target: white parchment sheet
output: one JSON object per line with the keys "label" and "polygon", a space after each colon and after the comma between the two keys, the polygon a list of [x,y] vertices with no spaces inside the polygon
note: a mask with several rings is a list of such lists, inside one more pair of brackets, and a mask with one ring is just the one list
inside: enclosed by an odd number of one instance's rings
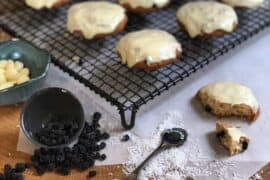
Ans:
{"label": "white parchment sheet", "polygon": [[[243,131],[250,137],[251,141],[249,148],[246,152],[236,156],[229,157],[240,163],[238,171],[247,177],[253,173],[264,164],[270,160],[270,87],[270,28],[262,33],[256,36],[246,43],[237,48],[230,53],[222,57],[217,61],[211,64],[164,94],[141,109],[137,118],[136,125],[132,131],[144,138],[152,131],[162,115],[171,110],[177,110],[182,113],[186,126],[189,130],[189,133],[199,139],[199,144],[206,159],[211,160],[221,158],[229,158],[217,154],[215,147],[212,143],[210,134],[215,128],[215,118],[202,110],[201,106],[197,102],[192,99],[199,88],[204,85],[210,82],[222,80],[232,80],[246,85],[252,89],[260,104],[261,108],[261,113],[257,121],[251,124],[245,121],[233,119],[228,121],[240,126]],[[84,106],[88,118],[93,112],[97,110],[102,112],[104,116],[112,121],[118,121],[120,126],[120,119],[115,107],[110,106],[107,102],[73,79],[52,65],[49,74],[47,81],[45,86],[58,86],[68,89],[78,96]],[[125,162],[126,158],[126,146],[108,145],[105,151],[109,159],[99,164],[117,164]],[[28,142],[23,133],[20,133],[17,150],[31,153],[35,146]]]}

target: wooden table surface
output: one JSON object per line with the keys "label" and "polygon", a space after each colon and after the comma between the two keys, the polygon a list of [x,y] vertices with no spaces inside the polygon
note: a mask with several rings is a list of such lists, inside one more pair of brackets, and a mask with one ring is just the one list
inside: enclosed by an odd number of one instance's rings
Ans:
{"label": "wooden table surface", "polygon": [[[19,162],[29,162],[30,156],[25,153],[16,151],[17,144],[19,133],[19,118],[21,110],[22,105],[16,105],[18,106],[0,107],[0,141],[1,139],[0,148],[0,170],[6,163],[13,165]],[[123,174],[121,165],[115,165],[113,166],[97,166],[83,172],[74,171],[73,170],[69,176],[61,176],[54,173],[47,173],[42,176],[38,176],[33,170],[28,170],[23,174],[26,180],[48,179],[55,180],[55,179],[80,180],[87,179],[87,173],[91,170],[97,170],[97,176],[92,179],[101,180],[118,180],[125,179]],[[270,180],[270,163],[262,169],[257,172],[262,176],[264,180]],[[10,39],[10,36],[0,29],[0,41],[4,41]]]}
{"label": "wooden table surface", "polygon": [[[0,146],[0,168],[2,173],[3,166],[8,163],[9,164],[14,165],[18,162],[29,162],[30,155],[20,152],[16,151],[17,144],[19,132],[19,118],[21,109],[21,105],[16,106],[8,107],[0,107],[0,137],[1,141]],[[92,168],[83,172],[74,171],[73,170],[69,176],[62,176],[52,173],[47,173],[40,177],[35,172],[31,170],[27,170],[24,174],[25,180],[49,179],[53,180],[57,178],[57,179],[61,179],[74,180],[72,179],[80,180],[87,179],[87,173],[91,170],[97,170],[97,176],[92,179],[103,180],[124,179],[120,164],[116,166],[100,166]]]}
{"label": "wooden table surface", "polygon": [[[17,144],[19,133],[19,119],[22,105],[18,105],[16,106],[4,107],[0,107],[0,142],[1,140],[0,147],[0,168],[2,173],[3,166],[8,163],[9,164],[14,165],[18,162],[29,162],[30,156],[25,153],[16,151]],[[74,180],[72,179],[80,180],[87,179],[87,173],[91,170],[97,170],[97,176],[92,179],[103,180],[124,179],[124,174],[123,176],[121,165],[116,165],[114,166],[100,166],[91,168],[83,172],[74,171],[73,170],[69,176],[61,176],[54,173],[47,173],[42,176],[38,176],[33,170],[27,170],[24,174],[25,180],[48,179],[54,180],[57,179],[61,179]],[[10,36],[0,29],[0,41],[4,41],[10,39]]]}

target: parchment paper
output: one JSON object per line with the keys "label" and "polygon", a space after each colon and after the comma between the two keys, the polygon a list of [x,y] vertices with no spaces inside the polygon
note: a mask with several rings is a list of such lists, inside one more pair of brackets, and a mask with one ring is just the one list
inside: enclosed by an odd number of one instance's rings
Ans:
{"label": "parchment paper", "polygon": [[[269,29],[256,36],[246,43],[237,48],[231,52],[189,78],[153,101],[139,111],[135,127],[132,131],[143,137],[147,137],[150,132],[152,132],[157,122],[161,120],[162,115],[171,110],[178,110],[182,113],[185,120],[185,124],[192,135],[200,140],[199,143],[206,160],[210,160],[228,157],[218,153],[218,150],[212,142],[210,133],[215,130],[215,118],[202,110],[201,106],[197,102],[192,99],[199,88],[204,85],[210,82],[222,80],[232,80],[246,85],[252,89],[260,104],[261,108],[261,113],[257,121],[251,124],[243,120],[229,119],[223,119],[239,126],[251,138],[251,144],[246,152],[236,156],[230,157],[235,161],[239,162],[239,167],[238,171],[247,177],[251,175],[264,164],[270,160],[270,155],[269,151],[270,147],[270,56],[270,31]],[[120,120],[116,109],[85,87],[63,73],[57,68],[52,65],[49,74],[48,79],[45,86],[60,86],[68,89],[75,93],[82,102],[88,117],[96,110],[102,111],[106,118],[112,121],[118,121],[120,126]],[[106,149],[108,159],[101,164],[117,164],[126,161],[126,147],[109,145]],[[20,133],[17,149],[24,152],[31,153],[35,146],[29,143],[22,133]]]}

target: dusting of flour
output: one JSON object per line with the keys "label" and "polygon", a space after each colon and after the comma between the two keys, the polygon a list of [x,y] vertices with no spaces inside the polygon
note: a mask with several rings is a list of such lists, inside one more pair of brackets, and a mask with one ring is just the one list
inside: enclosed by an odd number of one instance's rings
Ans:
{"label": "dusting of flour", "polygon": [[[124,170],[127,174],[133,171],[161,142],[161,138],[160,136],[164,130],[170,128],[179,127],[183,128],[183,123],[181,113],[174,111],[173,112],[167,113],[163,121],[159,123],[155,130],[149,139],[139,137],[133,134],[131,136],[131,142],[130,140],[131,145],[127,148],[128,150],[129,157],[124,166]],[[165,171],[169,171],[168,167],[175,167],[180,166],[186,163],[186,157],[184,152],[179,148],[175,148],[168,150],[161,153],[154,158],[150,162],[141,172],[139,178],[143,180],[150,179],[167,178],[164,177]]]}
{"label": "dusting of flour", "polygon": [[[198,144],[199,139],[192,134],[184,125],[182,114],[178,111],[169,111],[156,126],[152,134],[147,138],[143,138],[131,131],[123,133],[114,133],[107,143],[123,145],[128,148],[127,149],[128,154],[127,159],[123,165],[125,174],[129,174],[160,144],[161,138],[160,136],[165,129],[173,128],[176,127],[185,128],[189,134],[187,142],[183,146],[176,148],[172,148],[161,153],[154,157],[141,171],[138,177],[139,180],[186,180],[187,177],[202,180],[241,180],[245,179],[235,172],[236,165],[232,162],[224,160],[210,160],[204,157]],[[127,142],[120,142],[121,136],[128,134],[131,139]]]}

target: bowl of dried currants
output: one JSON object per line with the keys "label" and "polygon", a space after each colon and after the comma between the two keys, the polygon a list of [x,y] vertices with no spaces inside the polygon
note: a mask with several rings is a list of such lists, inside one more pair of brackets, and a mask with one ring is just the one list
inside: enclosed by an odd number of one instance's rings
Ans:
{"label": "bowl of dried currants", "polygon": [[50,148],[63,147],[73,143],[77,140],[83,129],[85,124],[85,120],[83,108],[81,104],[77,98],[73,94],[67,90],[62,88],[46,88],[36,93],[28,99],[23,108],[21,115],[21,127],[24,133],[28,138],[33,143],[43,147]]}

